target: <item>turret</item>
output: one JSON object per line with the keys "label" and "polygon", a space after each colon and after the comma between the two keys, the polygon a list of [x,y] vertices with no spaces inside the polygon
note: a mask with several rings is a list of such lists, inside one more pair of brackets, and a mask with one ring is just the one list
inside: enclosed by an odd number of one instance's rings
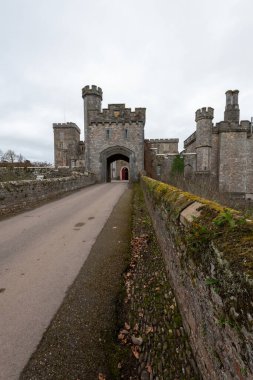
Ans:
{"label": "turret", "polygon": [[234,122],[239,123],[240,115],[240,111],[238,101],[238,97],[239,91],[237,90],[231,91],[233,90],[228,90],[226,93],[226,105],[224,115],[224,121],[230,122]]}
{"label": "turret", "polygon": [[196,147],[197,159],[196,172],[210,172],[211,168],[211,159],[212,137],[212,128],[213,126],[212,121],[214,113],[214,109],[210,107],[204,107],[196,111],[195,118],[196,124],[197,122],[196,129]]}
{"label": "turret", "polygon": [[82,90],[82,97],[84,101],[84,132],[85,130],[85,133],[87,128],[90,123],[89,116],[89,111],[96,111],[101,112],[101,107],[102,97],[103,93],[101,88],[94,85],[91,86],[87,85]]}

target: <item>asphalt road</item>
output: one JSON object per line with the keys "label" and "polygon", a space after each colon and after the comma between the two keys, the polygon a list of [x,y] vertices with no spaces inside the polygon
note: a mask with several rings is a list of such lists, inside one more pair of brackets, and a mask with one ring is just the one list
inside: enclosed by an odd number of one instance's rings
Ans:
{"label": "asphalt road", "polygon": [[44,332],[61,304],[67,289],[73,282],[83,264],[88,256],[92,246],[116,203],[127,187],[127,183],[111,183],[91,186],[66,197],[33,210],[5,220],[0,222],[0,380],[7,380],[18,379],[20,373],[33,352],[36,348]]}

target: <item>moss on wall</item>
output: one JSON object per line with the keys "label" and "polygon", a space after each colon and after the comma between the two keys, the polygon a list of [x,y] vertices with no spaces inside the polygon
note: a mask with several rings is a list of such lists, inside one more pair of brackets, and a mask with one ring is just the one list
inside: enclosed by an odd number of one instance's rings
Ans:
{"label": "moss on wall", "polygon": [[[160,243],[163,249],[164,257],[178,300],[185,323],[191,336],[193,351],[199,351],[198,358],[204,378],[224,379],[224,373],[228,376],[236,376],[240,379],[252,378],[253,372],[253,222],[238,212],[174,187],[146,177],[142,177],[142,184]],[[180,214],[195,202],[201,203],[198,209],[200,216],[192,218],[187,224],[180,223]]]}

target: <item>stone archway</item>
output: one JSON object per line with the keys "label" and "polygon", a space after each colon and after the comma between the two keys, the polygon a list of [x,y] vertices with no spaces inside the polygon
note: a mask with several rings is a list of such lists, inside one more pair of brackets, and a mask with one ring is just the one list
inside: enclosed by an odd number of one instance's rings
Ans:
{"label": "stone archway", "polygon": [[122,146],[114,146],[106,149],[100,153],[101,173],[101,177],[100,177],[102,182],[109,182],[111,181],[110,174],[110,166],[112,162],[119,160],[123,160],[129,163],[128,179],[131,181],[136,181],[138,176],[137,173],[135,154],[134,152],[127,148]]}

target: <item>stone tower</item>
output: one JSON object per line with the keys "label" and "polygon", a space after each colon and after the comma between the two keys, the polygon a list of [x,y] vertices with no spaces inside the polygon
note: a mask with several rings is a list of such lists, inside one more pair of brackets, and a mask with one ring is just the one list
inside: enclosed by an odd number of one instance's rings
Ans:
{"label": "stone tower", "polygon": [[86,170],[94,173],[99,182],[110,181],[112,177],[111,172],[112,166],[115,161],[124,161],[129,170],[129,180],[136,181],[139,175],[144,169],[144,140],[145,108],[135,108],[134,112],[130,108],[126,108],[124,104],[109,104],[107,108],[101,110],[102,94],[102,89],[94,85],[92,86],[85,86],[82,90],[82,95],[84,102],[84,122],[85,144],[85,164]]}
{"label": "stone tower", "polygon": [[212,138],[212,129],[213,125],[212,120],[214,116],[214,109],[210,107],[204,108],[206,107],[196,110],[195,118],[196,124],[197,122],[196,129],[196,151],[197,157],[196,168],[196,172],[203,173],[209,173],[211,169],[211,160]]}
{"label": "stone tower", "polygon": [[239,123],[240,117],[240,111],[238,101],[238,97],[239,91],[237,90],[231,91],[233,90],[228,90],[226,93],[226,105],[224,115],[224,121],[227,122]]}
{"label": "stone tower", "polygon": [[93,111],[97,112],[101,112],[102,101],[102,97],[103,93],[101,88],[94,85],[91,86],[87,85],[82,90],[82,96],[84,104],[84,131],[86,131],[91,119]]}
{"label": "stone tower", "polygon": [[63,166],[67,166],[71,167],[80,166],[84,165],[84,145],[82,141],[80,141],[80,130],[76,124],[71,122],[65,123],[53,123],[54,139],[55,167]]}
{"label": "stone tower", "polygon": [[88,126],[89,126],[94,115],[101,112],[102,102],[102,97],[103,93],[101,88],[94,85],[91,86],[87,85],[82,90],[82,95],[84,106],[84,136],[86,148],[85,153],[86,170],[91,170],[89,159],[90,155],[90,146],[91,142],[90,139],[90,135],[88,132]]}

